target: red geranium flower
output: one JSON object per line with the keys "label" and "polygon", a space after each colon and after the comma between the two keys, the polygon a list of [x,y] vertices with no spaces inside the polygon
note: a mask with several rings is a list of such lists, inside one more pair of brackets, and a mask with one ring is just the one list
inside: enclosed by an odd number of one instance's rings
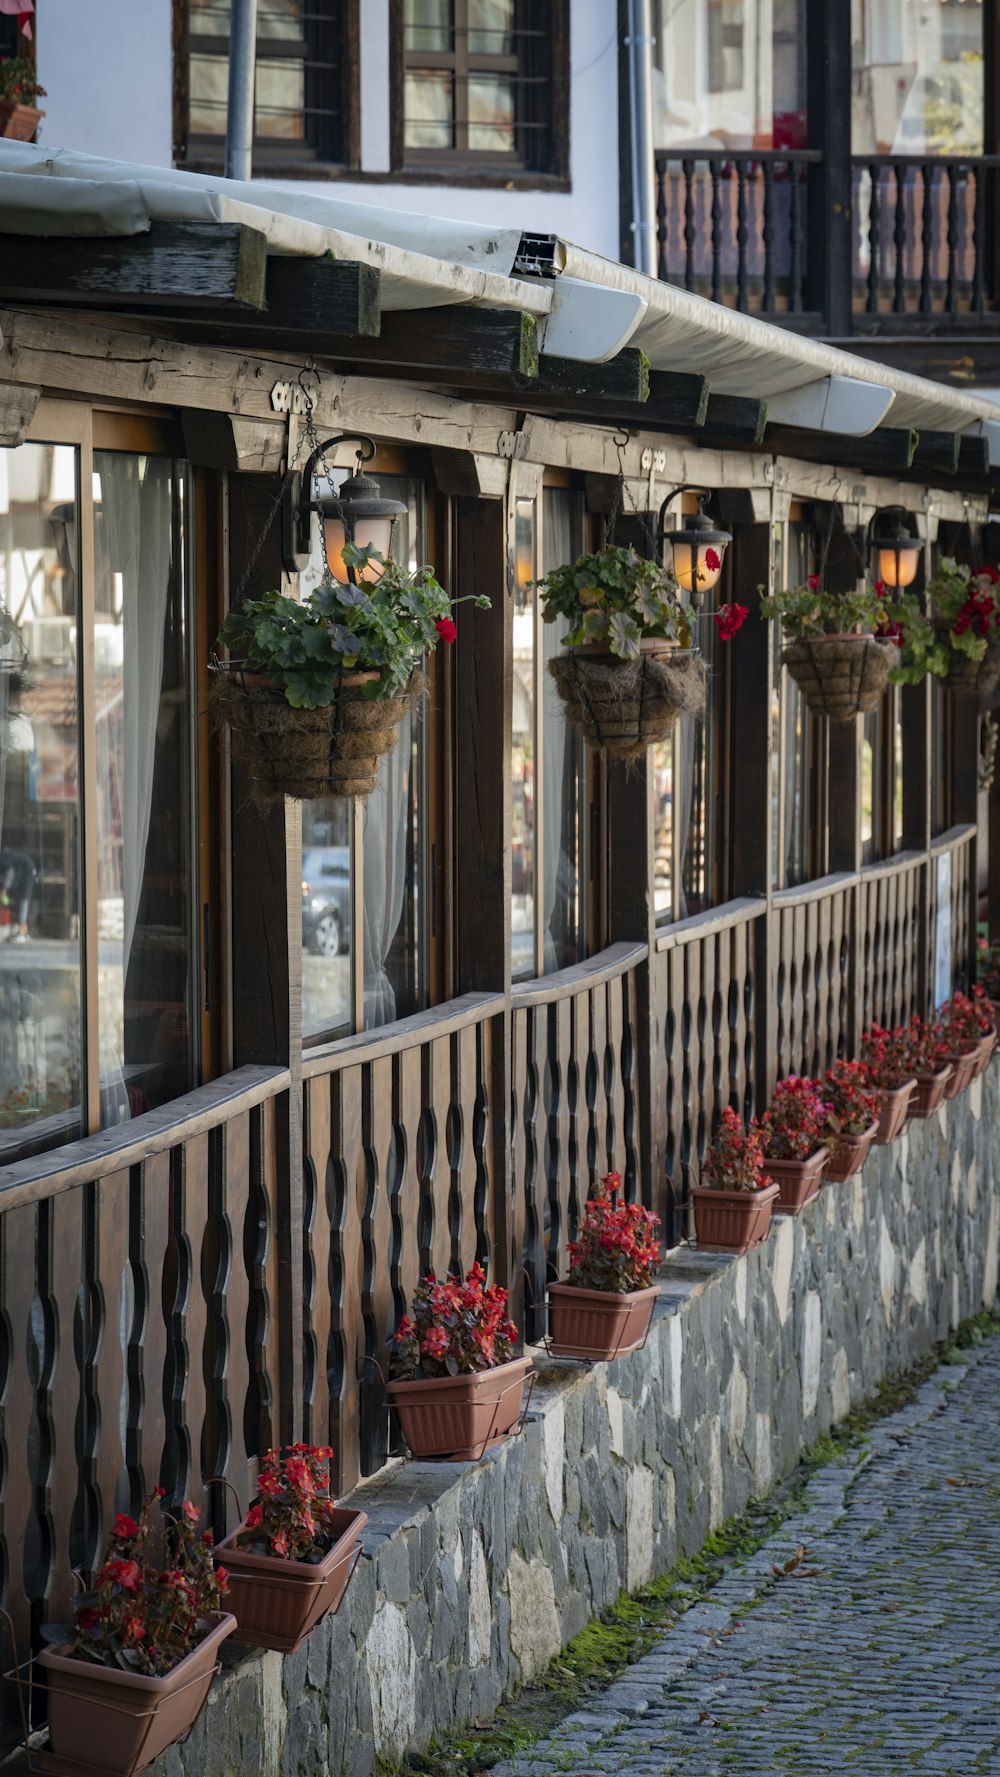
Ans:
{"label": "red geranium flower", "polygon": [[710,571],[715,572],[721,568],[721,560],[715,549],[710,546],[705,550],[705,564]]}
{"label": "red geranium flower", "polygon": [[739,631],[749,613],[748,608],[738,603],[722,605],[713,617],[721,641],[728,641]]}
{"label": "red geranium flower", "polygon": [[132,1517],[124,1513],[119,1513],[115,1520],[112,1536],[117,1540],[130,1540],[135,1538],[139,1531],[139,1525]]}
{"label": "red geranium flower", "polygon": [[438,635],[448,644],[454,643],[457,637],[457,626],[450,617],[437,620],[435,626]]}

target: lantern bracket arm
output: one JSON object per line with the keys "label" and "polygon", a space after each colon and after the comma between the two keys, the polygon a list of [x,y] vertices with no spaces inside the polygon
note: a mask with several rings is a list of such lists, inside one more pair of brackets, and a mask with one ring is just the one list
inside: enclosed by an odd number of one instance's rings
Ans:
{"label": "lantern bracket arm", "polygon": [[699,510],[703,507],[704,503],[712,497],[713,490],[697,484],[681,484],[670,489],[660,504],[658,519],[658,540],[661,545],[665,534],[666,513],[671,504],[679,495],[689,492],[696,494],[699,499]]}
{"label": "lantern bracket arm", "polygon": [[[308,459],[302,472],[302,486],[310,490],[317,463],[323,466],[329,479],[329,469],[323,460],[326,452],[329,448],[342,442],[352,442],[360,446],[356,454],[359,467],[373,460],[376,454],[375,442],[367,435],[345,433],[331,436],[317,445]],[[310,499],[309,503],[310,509],[314,509],[315,503]]]}
{"label": "lantern bracket arm", "polygon": [[342,442],[349,441],[358,445],[357,459],[359,469],[373,459],[376,453],[375,442],[368,435],[345,433],[331,436],[316,445],[302,470],[293,469],[286,475],[282,498],[282,561],[285,572],[296,575],[307,566],[310,558],[310,514],[321,507],[311,494],[316,464],[322,464],[329,479],[330,471],[324,460],[326,450]]}

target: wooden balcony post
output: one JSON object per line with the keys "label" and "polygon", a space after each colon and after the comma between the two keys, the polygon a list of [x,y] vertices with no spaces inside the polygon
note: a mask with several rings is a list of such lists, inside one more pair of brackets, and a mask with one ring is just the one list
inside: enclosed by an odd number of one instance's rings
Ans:
{"label": "wooden balcony post", "polygon": [[807,306],[824,317],[824,331],[833,338],[846,337],[852,332],[852,290],[853,236],[850,122],[851,114],[851,13],[844,0],[811,0],[806,12],[808,147],[820,150],[823,159],[809,170],[807,213]]}
{"label": "wooden balcony post", "polygon": [[647,961],[636,970],[637,1007],[636,1070],[638,1101],[637,1133],[640,1162],[640,1201],[660,1215],[669,1245],[676,1236],[668,1221],[670,1202],[667,1191],[665,1149],[665,1067],[663,1037],[666,1008],[657,995],[656,928],[653,873],[655,846],[651,760],[649,753],[628,773],[621,762],[609,761],[607,776],[607,942],[639,941],[648,945]]}
{"label": "wooden balcony post", "polygon": [[764,1110],[773,1083],[776,1049],[776,927],[771,916],[773,813],[771,789],[771,625],[759,618],[760,587],[769,588],[771,573],[771,528],[768,523],[738,524],[730,554],[732,565],[731,599],[748,607],[749,616],[734,642],[731,735],[731,879],[728,892],[734,897],[759,896],[767,903],[769,913],[756,924],[754,1049],[756,1056],[753,1074],[756,1110]]}

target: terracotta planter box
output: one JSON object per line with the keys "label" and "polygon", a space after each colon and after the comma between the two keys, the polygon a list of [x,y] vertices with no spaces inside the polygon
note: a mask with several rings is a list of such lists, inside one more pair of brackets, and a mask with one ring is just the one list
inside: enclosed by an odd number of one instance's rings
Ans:
{"label": "terracotta planter box", "polygon": [[549,1322],[548,1348],[551,1355],[598,1360],[607,1360],[637,1350],[645,1343],[659,1291],[657,1286],[626,1293],[592,1290],[563,1283],[550,1285],[548,1290]]}
{"label": "terracotta planter box", "polygon": [[46,113],[34,106],[6,101],[0,103],[0,137],[26,142],[33,142],[41,119]]}
{"label": "terracotta planter box", "polygon": [[523,1357],[478,1373],[437,1379],[391,1381],[387,1386],[388,1398],[397,1411],[402,1432],[414,1459],[476,1460],[507,1437],[517,1425],[521,1412],[524,1383],[532,1361]]}
{"label": "terracotta planter box", "polygon": [[704,1187],[692,1187],[691,1192],[694,1208],[696,1239],[699,1250],[735,1252],[741,1254],[760,1244],[767,1236],[780,1188],[773,1183],[758,1192],[723,1191]]}
{"label": "terracotta planter box", "polygon": [[335,1510],[332,1528],[337,1541],[317,1564],[256,1554],[238,1544],[239,1530],[219,1544],[216,1553],[230,1573],[228,1601],[236,1621],[234,1640],[244,1644],[293,1653],[326,1616],[338,1610],[361,1548],[360,1535],[368,1521],[366,1512],[343,1509]]}
{"label": "terracotta planter box", "polygon": [[779,1188],[779,1196],[774,1210],[787,1214],[797,1215],[818,1197],[824,1171],[829,1157],[827,1148],[822,1147],[804,1160],[773,1160],[765,1157],[765,1169],[768,1175]]}
{"label": "terracotta planter box", "polygon": [[910,1119],[927,1119],[936,1112],[944,1100],[947,1086],[952,1075],[952,1067],[949,1063],[935,1073],[917,1075],[916,1087],[910,1102],[908,1114]]}
{"label": "terracotta planter box", "polygon": [[944,1095],[947,1100],[953,1100],[970,1085],[974,1077],[979,1053],[979,1043],[975,1042],[961,1048],[959,1052],[951,1056],[952,1074],[946,1085]]}
{"label": "terracotta planter box", "polygon": [[860,1171],[878,1134],[878,1123],[874,1121],[864,1133],[855,1137],[841,1137],[834,1152],[830,1151],[823,1182],[828,1183],[846,1182]]}
{"label": "terracotta planter box", "polygon": [[880,1104],[878,1132],[875,1138],[875,1145],[887,1145],[896,1140],[903,1130],[907,1117],[911,1100],[917,1084],[915,1080],[911,1080],[894,1089],[873,1088]]}
{"label": "terracotta planter box", "polygon": [[981,1038],[977,1046],[977,1059],[972,1078],[977,1079],[984,1073],[991,1059],[997,1044],[997,1034],[993,1032]]}
{"label": "terracotta planter box", "polygon": [[217,1669],[219,1646],[236,1628],[235,1616],[218,1612],[208,1619],[212,1626],[203,1640],[165,1677],[153,1677],[75,1660],[65,1648],[46,1648],[35,1661],[46,1681],[49,1727],[48,1770],[78,1771],[82,1758],[88,1770],[108,1773],[108,1777],[132,1777],[153,1762],[165,1749],[186,1736],[202,1711]]}

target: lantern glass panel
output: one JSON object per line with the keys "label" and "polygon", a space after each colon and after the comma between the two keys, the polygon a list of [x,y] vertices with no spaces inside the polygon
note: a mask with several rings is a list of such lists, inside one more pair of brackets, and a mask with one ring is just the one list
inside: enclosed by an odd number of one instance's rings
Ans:
{"label": "lantern glass panel", "polygon": [[[672,564],[674,574],[683,590],[691,594],[704,594],[716,585],[720,577],[725,546],[710,543],[694,546],[690,543],[675,541],[672,545]],[[714,568],[708,565],[707,556],[711,552],[717,564]]]}
{"label": "lantern glass panel", "polygon": [[894,588],[910,586],[916,577],[920,558],[920,549],[900,547],[881,547],[878,552],[878,562],[879,578],[886,586]]}

